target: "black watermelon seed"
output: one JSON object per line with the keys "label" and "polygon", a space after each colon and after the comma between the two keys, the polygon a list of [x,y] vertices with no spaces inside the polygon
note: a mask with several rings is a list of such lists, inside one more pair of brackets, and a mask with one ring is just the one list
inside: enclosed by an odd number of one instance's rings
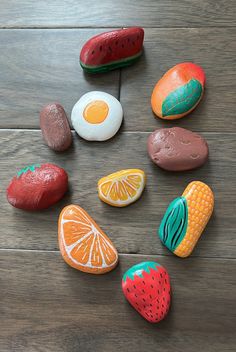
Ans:
{"label": "black watermelon seed", "polygon": [[127,292],[130,292],[129,288],[127,288]]}
{"label": "black watermelon seed", "polygon": [[102,46],[100,46],[100,51],[102,51]]}
{"label": "black watermelon seed", "polygon": [[117,45],[118,45],[118,40],[114,43]]}
{"label": "black watermelon seed", "polygon": [[164,305],[162,303],[162,308],[164,308]]}
{"label": "black watermelon seed", "polygon": [[154,277],[152,275],[152,280],[154,280]]}
{"label": "black watermelon seed", "polygon": [[149,317],[149,314],[146,312],[145,314]]}
{"label": "black watermelon seed", "polygon": [[166,291],[165,288],[165,286],[163,290]]}
{"label": "black watermelon seed", "polygon": [[152,295],[149,295],[150,299],[152,299]]}
{"label": "black watermelon seed", "polygon": [[160,277],[162,278],[162,273],[160,273]]}
{"label": "black watermelon seed", "polygon": [[109,51],[112,52],[112,49],[109,45]]}
{"label": "black watermelon seed", "polygon": [[145,281],[143,281],[142,282],[145,286]]}
{"label": "black watermelon seed", "polygon": [[135,294],[135,297],[137,297],[137,294]]}
{"label": "black watermelon seed", "polygon": [[159,281],[160,286],[161,285],[161,281]]}
{"label": "black watermelon seed", "polygon": [[92,55],[96,52],[93,50],[92,53]]}
{"label": "black watermelon seed", "polygon": [[145,291],[146,290],[142,289],[142,292],[145,293]]}
{"label": "black watermelon seed", "polygon": [[151,315],[151,318],[153,318],[153,315]]}
{"label": "black watermelon seed", "polygon": [[167,280],[165,278],[165,282],[167,285]]}
{"label": "black watermelon seed", "polygon": [[158,289],[158,294],[160,294],[160,291]]}
{"label": "black watermelon seed", "polygon": [[136,287],[137,286],[133,285],[133,288],[136,289]]}
{"label": "black watermelon seed", "polygon": [[165,297],[163,297],[163,301],[165,301]]}
{"label": "black watermelon seed", "polygon": [[151,285],[151,288],[153,288],[153,285]]}
{"label": "black watermelon seed", "polygon": [[149,305],[152,307],[152,304]]}
{"label": "black watermelon seed", "polygon": [[143,302],[147,302],[146,301],[143,297]]}

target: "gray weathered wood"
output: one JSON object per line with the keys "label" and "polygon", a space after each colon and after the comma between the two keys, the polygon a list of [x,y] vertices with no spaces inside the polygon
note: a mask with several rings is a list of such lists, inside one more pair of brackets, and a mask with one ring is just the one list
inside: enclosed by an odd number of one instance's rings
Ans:
{"label": "gray weathered wood", "polygon": [[[126,117],[126,130],[133,131],[151,131],[157,128],[176,125],[199,131],[230,131],[236,131],[235,106],[236,84],[235,59],[236,45],[236,29],[215,29],[146,29],[145,34],[145,54],[137,64],[127,69],[122,70],[121,89],[121,102],[123,106]],[[167,122],[155,117],[151,109],[150,98],[154,87],[156,83],[167,70],[176,64],[185,61],[192,61],[200,65],[204,68],[206,75],[206,90],[203,99],[193,113],[179,120]]]}
{"label": "gray weathered wood", "polygon": [[[0,222],[4,231],[0,231],[0,248],[57,249],[57,218],[63,206],[72,203],[78,204],[85,208],[112,239],[120,252],[126,253],[171,254],[161,244],[156,234],[161,219],[169,202],[176,197],[181,195],[187,184],[193,180],[202,180],[211,186],[215,194],[215,213],[195,251],[193,256],[206,256],[235,258],[236,239],[235,234],[235,217],[233,211],[236,193],[234,182],[234,177],[236,173],[235,156],[235,134],[203,133],[209,143],[210,153],[210,159],[208,163],[198,170],[181,173],[171,173],[165,172],[153,164],[149,159],[146,150],[147,133],[121,133],[105,143],[86,142],[74,134],[74,146],[66,152],[61,154],[51,151],[43,142],[40,131],[0,131],[0,147],[1,151],[0,168],[2,177],[1,184],[2,201],[0,207]],[[29,213],[16,209],[9,205],[5,199],[5,190],[10,180],[19,169],[30,164],[45,162],[53,162],[63,167],[68,171],[70,184],[70,191],[64,199],[52,208],[41,212]],[[106,175],[124,168],[137,168],[143,168],[147,174],[147,187],[141,199],[128,207],[120,209],[109,206],[99,200],[96,189],[98,179]]]}
{"label": "gray weathered wood", "polygon": [[[115,270],[108,274],[98,276],[82,273],[71,268],[65,264],[59,253],[41,252],[7,251],[1,250],[0,254],[1,268],[1,282],[0,291],[2,308],[1,313],[1,352],[36,352],[40,351],[55,352],[75,352],[79,351],[114,352],[122,350],[136,352],[151,351],[183,351],[198,352],[199,350],[212,352],[233,351],[236,343],[235,332],[236,317],[233,309],[235,302],[235,276],[236,264],[235,260],[193,258],[186,260],[177,259],[173,257],[139,256],[124,255],[120,256],[120,264]],[[121,281],[123,273],[132,265],[145,260],[154,260],[165,266],[170,275],[172,287],[172,306],[169,314],[165,320],[157,325],[153,325],[145,321],[126,301],[121,290]]]}
{"label": "gray weathered wood", "polygon": [[84,1],[72,0],[49,0],[51,1],[43,0],[39,1],[31,0],[1,0],[0,7],[1,18],[0,23],[1,27],[57,27],[74,26],[78,27],[85,26],[89,27],[108,26],[128,26],[139,25],[147,27],[184,27],[235,26],[235,18],[236,4],[234,0],[221,0],[217,1],[213,0],[191,0],[187,1],[183,0],[148,0],[144,1],[138,0],[134,1],[124,0],[116,1],[104,0],[99,3],[95,0]]}
{"label": "gray weathered wood", "polygon": [[92,75],[84,74],[79,64],[79,56],[82,45],[92,36],[102,31],[101,29],[84,29],[82,30],[0,30],[0,49],[1,53],[0,60],[1,73],[0,78],[0,128],[7,128],[19,127],[26,128],[39,127],[39,112],[44,105],[53,101],[59,101],[64,107],[69,116],[74,105],[81,95],[91,90],[99,90],[106,91],[117,97],[119,88],[119,70],[103,75]]}

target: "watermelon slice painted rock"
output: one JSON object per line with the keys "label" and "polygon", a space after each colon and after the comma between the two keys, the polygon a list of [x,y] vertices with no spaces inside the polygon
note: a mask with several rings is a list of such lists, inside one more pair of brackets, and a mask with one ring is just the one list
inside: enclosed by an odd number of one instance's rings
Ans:
{"label": "watermelon slice painted rock", "polygon": [[81,66],[86,72],[93,73],[106,72],[121,67],[129,66],[137,60],[141,56],[142,52],[144,36],[144,30],[139,27],[134,27],[106,32],[95,36],[89,39],[82,48],[80,55],[80,62]]}
{"label": "watermelon slice painted rock", "polygon": [[171,299],[171,292],[169,275],[164,267],[157,263],[148,261],[149,262],[143,262],[133,266],[124,274],[122,282],[122,289],[125,296],[134,309],[136,309],[143,318],[152,323],[157,323],[165,318],[169,310]]}
{"label": "watermelon slice painted rock", "polygon": [[165,73],[163,77],[159,80],[154,88],[151,99],[151,105],[154,113],[159,117],[163,119],[178,119],[190,113],[198,104],[203,96],[205,81],[205,74],[202,68],[199,66],[190,62],[178,64]]}
{"label": "watermelon slice painted rock", "polygon": [[7,189],[7,198],[9,203],[14,207],[26,210],[39,210],[47,208],[61,199],[67,190],[68,186],[68,177],[65,170],[53,164],[47,163],[45,164],[36,164],[28,166],[20,170],[17,174],[11,181]]}

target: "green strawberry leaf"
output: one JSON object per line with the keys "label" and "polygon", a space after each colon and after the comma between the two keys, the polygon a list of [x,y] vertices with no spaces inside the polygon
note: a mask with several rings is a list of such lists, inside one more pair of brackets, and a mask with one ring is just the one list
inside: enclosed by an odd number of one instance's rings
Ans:
{"label": "green strawberry leaf", "polygon": [[143,276],[143,271],[150,273],[150,269],[158,270],[157,267],[161,265],[157,264],[159,263],[147,261],[149,262],[143,262],[133,266],[123,275],[123,281],[126,281],[127,278],[129,278],[132,280],[136,279],[133,277],[136,275],[142,278]]}
{"label": "green strawberry leaf", "polygon": [[195,106],[199,100],[202,94],[202,87],[201,83],[197,80],[195,79],[191,79],[188,83],[182,86],[181,86],[169,94],[165,99],[162,104],[162,113],[163,117],[167,116],[183,114]]}
{"label": "green strawberry leaf", "polygon": [[38,164],[34,164],[29,166],[28,166],[24,168],[17,172],[17,177],[19,177],[23,174],[29,171],[34,172],[36,168],[38,168],[42,165]]}
{"label": "green strawberry leaf", "polygon": [[181,242],[186,233],[188,220],[188,211],[187,202],[184,197],[178,197],[172,201],[168,207],[159,227],[159,236],[162,242],[172,253]]}

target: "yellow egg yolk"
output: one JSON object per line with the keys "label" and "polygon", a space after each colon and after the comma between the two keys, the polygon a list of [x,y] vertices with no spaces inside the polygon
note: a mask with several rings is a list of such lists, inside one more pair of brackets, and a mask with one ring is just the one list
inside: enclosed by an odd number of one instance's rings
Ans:
{"label": "yellow egg yolk", "polygon": [[91,102],[85,107],[85,108],[83,113],[84,119],[88,122],[92,124],[99,124],[103,122],[106,118],[108,114],[109,110],[108,104],[101,100],[95,100]]}

